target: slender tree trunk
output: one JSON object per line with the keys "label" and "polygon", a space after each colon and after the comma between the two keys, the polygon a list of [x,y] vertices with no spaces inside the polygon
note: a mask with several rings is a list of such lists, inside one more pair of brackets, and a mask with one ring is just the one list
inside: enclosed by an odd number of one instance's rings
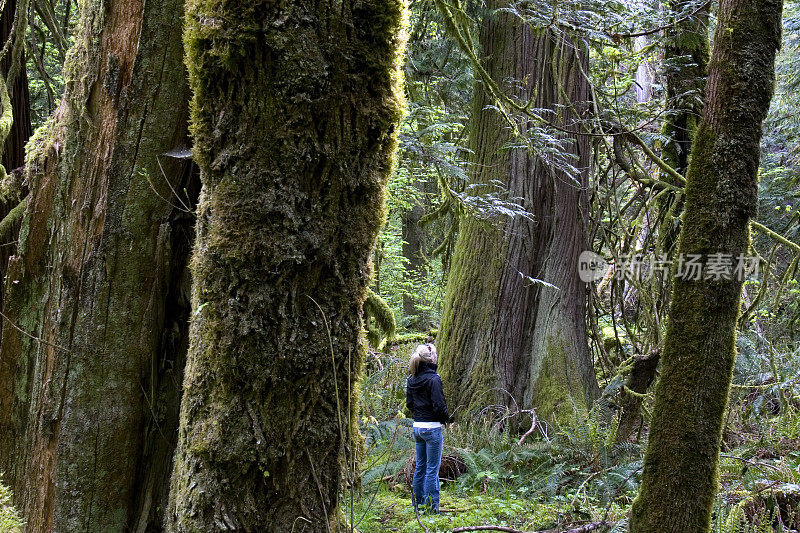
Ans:
{"label": "slender tree trunk", "polygon": [[[694,14],[676,21],[675,25],[666,30],[664,52],[664,81],[666,89],[666,103],[667,113],[662,132],[667,139],[663,144],[662,158],[684,176],[688,168],[691,144],[701,116],[709,53],[708,21],[710,8],[708,4]],[[679,16],[692,3],[688,0],[672,0],[669,7]],[[664,176],[670,183],[673,178]]]}
{"label": "slender tree trunk", "polygon": [[[406,261],[405,269],[406,275],[412,287],[417,287],[427,274],[423,253],[423,248],[425,244],[425,233],[419,225],[419,221],[425,213],[425,209],[421,202],[415,202],[411,209],[404,213],[402,219],[402,253]],[[403,294],[403,314],[408,323],[406,327],[413,331],[427,331],[430,327],[430,320],[426,313],[421,309],[419,297],[414,290],[411,294],[407,292]],[[417,187],[421,189],[424,184],[416,183]]]}
{"label": "slender tree trunk", "polygon": [[285,5],[269,2],[242,3],[237,0],[193,0],[188,3],[186,39],[190,78],[194,93],[192,127],[203,184],[193,265],[194,303],[178,447],[171,491],[171,515],[176,531],[211,531],[228,528],[243,531],[335,530],[339,517],[339,492],[343,477],[350,477],[358,438],[355,385],[364,356],[361,311],[370,274],[369,256],[384,218],[384,188],[392,166],[400,108],[403,3],[396,0],[367,0],[357,3],[302,0]]}
{"label": "slender tree trunk", "polygon": [[84,2],[76,41],[65,66],[67,89],[57,113],[33,141],[27,177],[31,185],[16,254],[9,260],[0,363],[0,466],[13,488],[29,532],[142,531],[158,523],[156,509],[164,500],[177,417],[184,345],[180,334],[187,317],[184,273],[193,219],[172,206],[179,203],[172,191],[191,190],[189,164],[162,154],[186,141],[188,90],[182,58],[180,1],[145,2],[135,1]]}
{"label": "slender tree trunk", "polygon": [[[519,217],[491,225],[467,216],[461,221],[445,298],[440,338],[440,369],[451,405],[469,409],[495,402],[511,404],[510,395],[521,405],[537,407],[541,416],[552,418],[561,408],[570,409],[569,396],[579,405],[588,405],[597,393],[585,326],[586,293],[578,275],[578,256],[586,245],[587,194],[590,149],[587,136],[566,138],[567,149],[574,155],[578,173],[573,179],[524,150],[503,150],[510,139],[507,125],[499,114],[490,108],[493,103],[480,84],[476,85],[470,146],[473,152],[471,180],[475,183],[488,184],[495,180],[505,184],[512,195],[522,198],[522,204],[535,220]],[[522,94],[510,87],[508,91],[524,100],[535,94],[534,108],[553,109],[551,120],[576,129],[575,119],[583,115],[589,96],[587,53],[582,43],[545,32],[537,34],[510,15],[502,12],[486,16],[479,36],[487,73],[504,85],[509,78],[522,81]],[[529,282],[524,275],[555,285],[557,289]],[[495,10],[505,4],[495,0],[489,7]],[[486,396],[486,392],[496,388],[506,391]]]}
{"label": "slender tree trunk", "polygon": [[[664,84],[666,89],[665,118],[662,128],[662,135],[666,138],[662,147],[662,159],[685,177],[689,165],[691,148],[703,109],[703,99],[709,55],[709,36],[708,32],[710,3],[688,16],[687,10],[692,9],[691,0],[672,0],[669,7],[677,18],[672,26],[665,30],[664,61]],[[662,213],[671,214],[672,220],[663,226],[661,248],[668,252],[672,251],[680,232],[680,218],[683,208],[683,198],[670,194],[661,202],[660,209]],[[672,184],[675,178],[663,172],[661,179]],[[668,298],[662,298],[662,307],[668,306]]]}
{"label": "slender tree trunk", "polygon": [[[665,30],[663,74],[666,91],[666,117],[661,131],[666,139],[663,144],[661,157],[684,177],[689,164],[691,147],[703,108],[703,101],[709,52],[708,22],[710,5],[704,6],[690,16],[685,12],[694,5],[686,0],[673,0],[670,4],[675,24]],[[670,217],[661,227],[660,246],[662,252],[672,257],[680,228],[680,216],[683,209],[683,196],[670,193],[657,205],[661,216]],[[656,377],[660,353],[656,351],[634,362],[634,367],[627,384],[628,388],[639,393],[644,393]],[[640,410],[642,398],[628,394],[622,400],[622,412],[617,434],[617,442],[627,440],[636,428],[643,422]],[[659,317],[668,308],[671,283],[663,286],[660,280],[655,280],[655,312]],[[661,179],[669,183],[675,182],[673,177],[662,172]]]}
{"label": "slender tree trunk", "polygon": [[[662,359],[662,377],[657,386],[653,418],[644,467],[641,491],[633,506],[631,526],[632,533],[700,533],[709,531],[712,507],[717,485],[717,468],[723,421],[735,356],[736,321],[740,310],[742,280],[739,275],[726,279],[689,280],[676,277]],[[678,248],[679,255],[700,254],[706,259],[719,252],[735,259],[747,253],[750,240],[748,220],[755,215],[757,203],[757,176],[762,122],[768,110],[774,82],[774,57],[780,42],[782,4],[781,0],[721,0],[702,120],[697,131],[687,178],[685,215]]]}

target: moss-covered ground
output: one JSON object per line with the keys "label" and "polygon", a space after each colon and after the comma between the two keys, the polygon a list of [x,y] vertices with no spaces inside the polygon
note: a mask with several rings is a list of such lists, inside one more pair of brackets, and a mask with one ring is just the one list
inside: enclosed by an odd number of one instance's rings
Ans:
{"label": "moss-covered ground", "polygon": [[[505,526],[528,531],[554,528],[569,515],[567,505],[550,503],[502,492],[461,494],[451,485],[443,487],[440,504],[442,512],[438,515],[420,515],[420,522],[431,531],[449,531],[457,527],[487,524]],[[358,525],[357,529],[363,533],[391,531],[402,533],[417,533],[422,530],[413,510],[409,491],[405,487],[392,489],[382,483],[377,492],[359,500],[355,506],[355,521]]]}
{"label": "moss-covered ground", "polygon": [[[589,522],[607,520],[615,525],[597,531],[616,533],[627,532],[630,507],[640,488],[642,460],[647,436],[647,421],[652,404],[652,393],[645,396],[645,423],[640,434],[633,434],[631,441],[615,442],[619,415],[612,387],[590,412],[576,406],[560,425],[543,426],[519,443],[519,435],[510,435],[503,428],[503,420],[516,415],[486,406],[445,429],[444,458],[458,456],[464,465],[456,480],[443,484],[440,507],[443,511],[439,516],[421,516],[422,524],[430,531],[450,531],[458,527],[487,525],[512,527],[516,530],[558,532]],[[793,353],[780,354],[771,365],[756,352],[743,346],[734,377],[734,389],[728,405],[719,466],[719,486],[713,504],[712,533],[781,533],[800,530],[800,397],[795,394],[799,369]],[[414,445],[411,436],[411,421],[403,415],[403,385],[405,378],[405,346],[390,355],[368,358],[363,392],[361,428],[365,436],[366,451],[361,469],[364,480],[351,511],[349,493],[343,494],[343,507],[360,532],[422,532],[412,508],[409,484]],[[753,368],[772,367],[772,373],[756,373]],[[529,418],[520,423],[524,430],[530,422]]]}

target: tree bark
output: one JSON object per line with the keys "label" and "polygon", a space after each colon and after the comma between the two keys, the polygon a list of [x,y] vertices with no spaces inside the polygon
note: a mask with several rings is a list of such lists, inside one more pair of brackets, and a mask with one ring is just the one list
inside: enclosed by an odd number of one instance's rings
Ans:
{"label": "tree bark", "polygon": [[[637,394],[644,394],[656,378],[658,365],[660,358],[660,353],[656,351],[646,355],[634,357],[630,374],[626,382],[627,389]],[[622,390],[621,406],[622,410],[616,436],[616,442],[624,442],[636,431],[642,427],[644,420],[640,413],[642,398]]]}
{"label": "tree bark", "polygon": [[[578,405],[587,406],[598,393],[589,351],[585,323],[586,291],[578,275],[578,256],[586,247],[587,193],[590,149],[587,136],[565,136],[565,144],[579,173],[573,179],[525,150],[503,149],[512,140],[502,116],[489,107],[494,104],[479,82],[476,86],[470,142],[472,183],[486,184],[500,180],[513,196],[522,198],[522,204],[535,220],[518,217],[490,225],[472,217],[461,219],[446,294],[440,336],[440,370],[450,404],[469,410],[494,402],[511,406],[511,396],[522,406],[537,408],[541,417],[552,419],[558,411],[571,409],[571,399]],[[487,72],[505,86],[507,79],[521,80],[521,91],[506,86],[508,93],[525,100],[535,94],[533,108],[553,110],[549,118],[560,125],[579,130],[575,120],[584,116],[589,98],[588,55],[582,42],[546,32],[535,33],[511,15],[501,12],[485,16],[479,37]],[[523,275],[555,285],[557,289],[530,282]],[[488,6],[494,10],[506,4],[498,0]],[[485,394],[497,387],[505,392]]]}
{"label": "tree bark", "polygon": [[[425,213],[425,208],[420,201],[415,201],[414,205],[402,215],[402,253],[406,261],[404,272],[411,287],[418,287],[420,282],[424,280],[427,274],[423,251],[425,244],[425,233],[419,225],[419,221]],[[407,323],[406,328],[410,331],[428,331],[431,326],[430,319],[420,305],[419,295],[415,292],[404,292],[402,297],[404,319]],[[422,189],[423,184],[419,182],[415,184],[418,189]]]}
{"label": "tree bark", "polygon": [[162,155],[186,140],[188,90],[182,58],[180,1],[167,0],[160,2],[121,1],[84,3],[75,44],[65,66],[67,88],[59,109],[32,142],[27,172],[30,188],[16,255],[9,260],[0,359],[0,464],[14,490],[17,505],[27,519],[27,531],[143,531],[158,524],[156,508],[163,505],[177,418],[183,355],[187,319],[185,269],[193,218],[172,206],[179,203],[172,191],[192,190],[189,163]]}
{"label": "tree bark", "polygon": [[[710,8],[709,4],[690,16],[678,21],[672,26],[665,30],[664,61],[664,82],[666,90],[666,103],[667,113],[661,133],[667,138],[664,142],[662,150],[662,159],[684,176],[688,168],[691,144],[701,116],[709,52],[708,20]],[[690,0],[671,0],[670,7],[676,17],[690,6]],[[661,176],[668,182],[674,182],[670,176]]]}
{"label": "tree bark", "polygon": [[401,103],[401,28],[405,7],[399,0],[368,0],[357,3],[304,0],[288,3],[195,0],[188,2],[186,39],[190,81],[194,92],[192,124],[194,152],[203,179],[197,239],[192,263],[194,304],[177,454],[171,489],[171,527],[178,531],[248,531],[335,530],[339,517],[339,491],[344,477],[352,482],[353,455],[358,447],[355,387],[365,352],[360,314],[370,276],[369,256],[384,218],[384,189],[391,170]]}
{"label": "tree bark", "polygon": [[[665,30],[664,61],[664,83],[666,90],[665,106],[666,112],[661,134],[665,137],[661,155],[664,161],[685,177],[690,162],[691,148],[703,109],[703,99],[709,55],[709,41],[708,28],[710,8],[710,3],[689,16],[675,20],[674,25]],[[673,251],[679,235],[684,198],[671,193],[660,202],[660,212],[673,218],[664,225],[660,241],[661,249],[669,253]],[[681,17],[683,12],[691,8],[690,0],[671,0],[670,7],[674,17]],[[671,175],[662,172],[661,180],[680,186]],[[668,293],[658,301],[661,308],[666,309],[669,305]]]}
{"label": "tree bark", "polygon": [[[662,377],[657,386],[653,418],[645,459],[641,491],[632,508],[631,533],[667,532],[709,532],[712,506],[717,486],[717,468],[723,421],[735,356],[736,323],[740,308],[742,281],[740,275],[725,279],[688,280],[677,276],[675,282],[662,360]],[[774,82],[774,57],[780,42],[782,2],[778,0],[721,0],[702,119],[696,134],[687,179],[684,221],[679,242],[678,254],[701,254],[706,261],[711,254],[727,254],[734,259],[747,253],[750,241],[749,219],[755,215],[757,203],[757,176],[762,122],[768,110]]]}
{"label": "tree bark", "polygon": [[[29,89],[25,61],[25,55],[23,51],[20,58],[22,66],[9,92],[13,110],[13,122],[11,131],[3,145],[2,163],[7,172],[22,166],[25,158],[25,146],[32,133],[32,128],[30,115]],[[14,17],[17,7],[17,0],[7,0],[0,15],[0,42],[5,43],[11,34]],[[11,65],[12,53],[8,52],[0,64],[0,69],[3,75],[3,79],[7,79]]]}

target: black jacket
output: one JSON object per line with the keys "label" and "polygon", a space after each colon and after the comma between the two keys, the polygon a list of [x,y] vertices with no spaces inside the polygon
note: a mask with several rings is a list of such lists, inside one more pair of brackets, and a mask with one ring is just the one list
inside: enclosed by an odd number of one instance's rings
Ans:
{"label": "black jacket", "polygon": [[440,376],[436,373],[437,365],[423,361],[419,363],[417,374],[408,378],[406,386],[406,406],[413,415],[414,420],[418,422],[435,422],[448,423],[449,416],[444,396]]}

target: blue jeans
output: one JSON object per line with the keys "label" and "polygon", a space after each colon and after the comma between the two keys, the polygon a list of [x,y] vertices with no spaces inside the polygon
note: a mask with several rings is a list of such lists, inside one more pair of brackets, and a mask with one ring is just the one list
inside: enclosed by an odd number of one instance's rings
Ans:
{"label": "blue jeans", "polygon": [[413,479],[412,488],[416,505],[426,506],[430,512],[438,513],[439,505],[439,470],[442,456],[443,438],[442,427],[430,429],[413,428],[414,439],[416,444],[416,464]]}

